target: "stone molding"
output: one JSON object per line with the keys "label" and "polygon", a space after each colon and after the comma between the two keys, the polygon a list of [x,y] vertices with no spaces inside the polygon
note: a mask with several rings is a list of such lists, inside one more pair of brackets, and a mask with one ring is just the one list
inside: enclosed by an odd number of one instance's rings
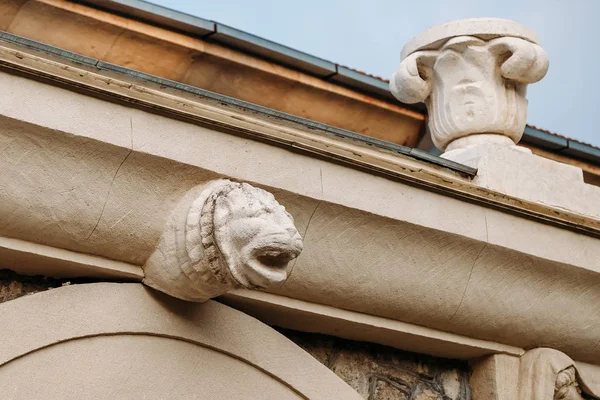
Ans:
{"label": "stone molding", "polygon": [[[340,140],[328,134],[317,134],[309,129],[298,129],[285,122],[275,123],[269,118],[263,119],[255,115],[251,116],[237,110],[223,110],[210,103],[180,92],[174,93],[165,90],[156,85],[117,75],[100,73],[63,59],[57,61],[42,54],[30,54],[24,49],[15,50],[12,46],[0,45],[0,63],[9,69],[29,74],[37,79],[49,80],[80,90],[86,90],[88,94],[107,96],[117,101],[131,102],[165,114],[193,122],[205,123],[213,126],[224,127],[261,140],[331,159],[395,179],[433,189],[492,207],[510,211],[524,216],[582,232],[600,236],[600,220],[570,210],[566,207],[555,207],[540,204],[483,187],[457,173],[395,153],[354,143],[348,140]],[[110,142],[120,146],[126,146],[122,139]]]}
{"label": "stone molding", "polygon": [[140,266],[95,255],[72,251],[64,249],[23,240],[5,237],[0,237],[0,269],[9,269],[24,275],[41,275],[59,278],[71,278],[76,277],[138,282],[144,278],[144,272]]}
{"label": "stone molding", "polygon": [[228,180],[216,180],[207,183],[200,188],[191,189],[189,193],[197,196],[190,205],[187,200],[190,196],[186,195],[171,217],[157,247],[143,267],[145,275],[143,281],[147,285],[181,299],[191,301],[203,301],[221,295],[234,288],[265,289],[273,284],[286,282],[288,263],[299,255],[302,250],[302,239],[294,225],[292,216],[277,202],[272,194],[245,183],[235,183]]}
{"label": "stone molding", "polygon": [[505,354],[513,356],[522,356],[526,351],[517,347],[446,332],[400,321],[324,305],[270,293],[240,289],[235,289],[220,297],[219,301],[244,312],[268,324],[294,330],[325,334],[352,340],[377,343],[409,351],[453,359],[472,359],[494,354]]}
{"label": "stone molding", "polygon": [[[331,74],[336,72],[334,63],[325,62],[326,69],[311,67],[293,56],[284,60],[298,66],[300,70],[266,59],[254,52],[271,51],[261,47],[245,52],[225,44],[234,38],[228,35],[226,27],[208,40],[195,30],[186,31],[186,25],[168,28],[172,14],[157,24],[128,14],[128,6],[116,2],[96,1],[77,2],[66,0],[35,0],[23,5],[22,0],[5,0],[7,11],[0,15],[0,27],[6,31],[83,55],[118,65],[123,64],[123,54],[136,53],[136,58],[129,57],[126,65],[130,68],[213,91],[292,114],[302,111],[308,118],[357,132],[367,131],[381,139],[416,145],[424,118],[423,114],[394,103],[383,82],[373,79],[366,89],[372,94],[364,95],[362,76],[352,77],[353,71],[341,72],[331,79]],[[57,28],[50,32],[45,28],[49,24]],[[86,37],[83,43],[78,37]],[[276,51],[274,57],[282,54]]]}

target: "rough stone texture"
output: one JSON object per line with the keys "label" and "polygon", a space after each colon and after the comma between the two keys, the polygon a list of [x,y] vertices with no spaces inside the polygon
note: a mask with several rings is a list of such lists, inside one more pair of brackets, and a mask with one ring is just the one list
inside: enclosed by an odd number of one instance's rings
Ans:
{"label": "rough stone texture", "polygon": [[[140,265],[152,254],[178,198],[191,188],[219,175],[250,182],[273,191],[295,218],[298,229],[305,237],[305,247],[286,283],[269,291],[289,298],[401,321],[471,338],[527,349],[540,344],[540,332],[544,332],[543,340],[581,361],[598,362],[600,346],[594,349],[600,328],[599,291],[591,289],[600,283],[600,247],[596,238],[517,216],[516,212],[535,213],[543,219],[566,222],[558,210],[518,203],[425,164],[396,157],[382,159],[382,153],[344,141],[323,138],[305,129],[294,130],[296,139],[346,155],[350,149],[380,166],[394,165],[417,180],[429,176],[426,181],[487,197],[511,208],[515,215],[430,191],[280,147],[135,109],[2,72],[0,82],[7,95],[0,96],[2,138],[11,144],[1,162],[2,210],[8,210],[0,229],[2,236],[75,252]],[[293,140],[291,130],[268,127],[259,116],[211,107],[213,117],[232,125],[235,116],[244,119],[234,126],[253,126],[258,135],[272,134]],[[475,347],[451,339],[440,348],[449,358]],[[158,89],[153,94],[175,108],[189,100],[160,96]],[[567,220],[585,230],[593,225],[593,220]],[[24,55],[29,61],[50,70],[50,62]],[[121,94],[141,99],[134,89],[123,89]],[[399,333],[387,331],[385,341],[398,340]],[[335,335],[341,321],[331,324],[329,334]],[[209,117],[208,110],[197,109],[199,118]],[[357,329],[351,333],[358,339],[366,331]],[[507,290],[518,295],[505,297]],[[486,354],[490,349],[475,348]],[[501,351],[513,354],[511,347]]]}
{"label": "rough stone texture", "polygon": [[28,276],[20,275],[12,271],[5,269],[0,269],[0,303],[18,298],[25,295],[32,294],[61,286],[70,284],[69,280],[54,279],[41,276]]}
{"label": "rough stone texture", "polygon": [[369,343],[352,341],[329,336],[280,329],[281,332],[333,371],[357,391],[366,400],[463,400],[470,399],[470,391],[468,385],[469,367],[464,362],[408,353],[385,346]]}

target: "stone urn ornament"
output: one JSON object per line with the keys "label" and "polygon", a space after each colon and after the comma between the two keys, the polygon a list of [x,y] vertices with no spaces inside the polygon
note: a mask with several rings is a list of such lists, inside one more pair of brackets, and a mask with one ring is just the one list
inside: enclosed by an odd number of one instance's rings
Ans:
{"label": "stone urn ornament", "polygon": [[545,75],[549,66],[547,55],[540,46],[536,34],[525,26],[509,20],[490,18],[478,18],[450,22],[430,28],[407,43],[402,50],[400,68],[393,74],[390,84],[390,90],[397,99],[408,104],[423,102],[427,105],[429,116],[428,128],[435,146],[445,152],[444,157],[460,162],[462,152],[466,149],[487,144],[506,146],[515,146],[521,138],[526,124],[528,102],[526,98],[527,85],[541,80]]}

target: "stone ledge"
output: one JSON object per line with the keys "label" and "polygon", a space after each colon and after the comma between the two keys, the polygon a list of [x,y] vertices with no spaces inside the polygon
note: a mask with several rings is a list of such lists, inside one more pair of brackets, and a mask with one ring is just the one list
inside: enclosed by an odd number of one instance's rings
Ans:
{"label": "stone ledge", "polygon": [[493,354],[506,354],[516,356],[524,355],[524,350],[520,348],[454,334],[394,320],[303,301],[268,293],[238,289],[220,297],[219,301],[243,311],[268,324],[298,331],[326,334],[348,339],[376,343],[386,345],[399,349],[447,358],[462,359],[471,359]]}

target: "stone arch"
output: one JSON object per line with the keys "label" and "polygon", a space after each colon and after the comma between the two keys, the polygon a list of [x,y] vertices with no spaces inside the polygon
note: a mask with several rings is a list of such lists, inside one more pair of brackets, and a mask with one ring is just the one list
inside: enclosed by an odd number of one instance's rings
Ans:
{"label": "stone arch", "polygon": [[0,391],[5,399],[18,399],[39,396],[46,399],[117,398],[174,399],[338,399],[360,399],[359,395],[332,372],[278,332],[248,315],[214,301],[199,304],[180,301],[149,289],[140,284],[96,283],[63,287],[3,303],[0,308]]}

